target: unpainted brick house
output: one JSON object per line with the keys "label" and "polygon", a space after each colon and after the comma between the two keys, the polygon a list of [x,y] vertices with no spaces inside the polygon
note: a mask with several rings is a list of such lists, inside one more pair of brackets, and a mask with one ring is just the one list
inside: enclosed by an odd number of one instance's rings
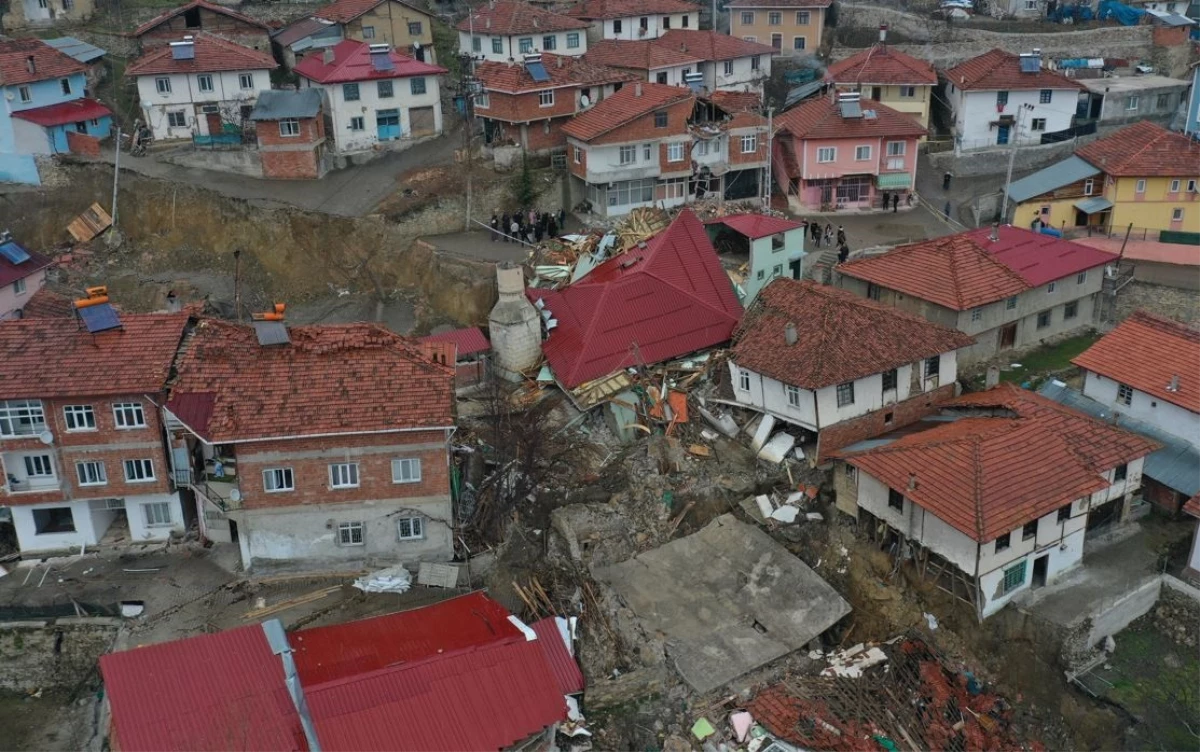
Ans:
{"label": "unpainted brick house", "polygon": [[269,34],[270,28],[264,23],[224,6],[202,0],[192,1],[167,11],[139,26],[133,33],[143,51],[164,46],[185,36],[205,32],[270,55],[271,50]]}
{"label": "unpainted brick house", "polygon": [[254,124],[264,179],[314,179],[322,177],[328,170],[327,146],[321,93],[314,88],[297,91],[270,90],[261,92],[250,119]]}

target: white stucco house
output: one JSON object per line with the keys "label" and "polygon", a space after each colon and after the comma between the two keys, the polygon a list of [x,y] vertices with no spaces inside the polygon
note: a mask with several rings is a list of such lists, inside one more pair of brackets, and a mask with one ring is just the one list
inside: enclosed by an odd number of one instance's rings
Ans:
{"label": "white stucco house", "polygon": [[941,73],[946,82],[945,97],[952,112],[956,150],[980,149],[1011,144],[1039,144],[1043,135],[1069,129],[1073,125],[1082,85],[1055,71],[1044,69],[1040,50],[1018,56],[999,49],[994,49]]}
{"label": "white stucco house", "polygon": [[199,142],[221,142],[240,143],[244,133],[253,131],[253,125],[248,119],[260,90],[271,89],[270,72],[278,66],[270,55],[204,32],[199,32],[148,52],[131,63],[126,70],[126,75],[135,78],[143,117],[156,140],[195,139]]}
{"label": "white stucco house", "polygon": [[444,68],[418,61],[383,44],[372,45],[354,40],[345,40],[317,55],[306,56],[294,69],[300,78],[300,87],[321,88],[331,122],[329,133],[333,139],[335,154],[345,155],[389,149],[400,150],[427,138],[439,135],[444,130],[440,96],[440,76],[447,72]]}
{"label": "white stucco house", "polygon": [[714,244],[726,249],[732,246],[740,253],[744,250],[748,259],[748,265],[744,279],[736,287],[744,307],[749,307],[762,289],[774,279],[782,277],[798,280],[803,278],[805,225],[795,221],[767,215],[746,213],[729,215],[706,221],[706,231]]}
{"label": "white stucco house", "polygon": [[588,22],[590,26],[588,33],[589,41],[610,40],[633,40],[656,39],[672,29],[698,29],[698,6],[683,0],[585,0],[565,10],[563,14]]}
{"label": "white stucco house", "polygon": [[21,318],[23,309],[37,292],[44,287],[47,269],[52,265],[52,259],[41,254],[29,251],[15,241],[6,230],[0,233],[0,321],[11,318]]}
{"label": "white stucco house", "polygon": [[780,277],[761,290],[735,334],[729,363],[735,402],[764,414],[756,440],[765,439],[777,422],[786,423],[785,430],[797,437],[806,457],[820,462],[841,447],[912,423],[936,410],[938,404],[956,397],[957,350],[973,343],[971,336],[831,287]]}
{"label": "white stucco house", "polygon": [[563,56],[581,56],[587,52],[589,23],[583,20],[552,12],[522,0],[492,0],[479,6],[457,25],[460,51],[471,54],[474,59],[495,62],[520,61],[528,54],[548,52]]}
{"label": "white stucco house", "polygon": [[992,615],[1021,594],[1047,584],[1081,563],[1087,537],[1123,520],[1140,485],[1144,457],[1159,446],[1153,441],[1071,410],[1038,395],[1007,384],[959,398],[945,405],[937,419],[924,422],[926,429],[886,435],[872,441],[849,445],[837,453],[835,476],[838,509],[854,517],[869,537],[906,558],[911,556],[924,575],[972,605],[981,619]]}

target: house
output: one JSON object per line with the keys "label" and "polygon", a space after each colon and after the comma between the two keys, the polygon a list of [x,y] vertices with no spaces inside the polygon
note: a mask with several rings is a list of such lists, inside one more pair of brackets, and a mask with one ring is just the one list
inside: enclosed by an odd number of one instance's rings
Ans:
{"label": "house", "polygon": [[997,48],[962,63],[942,73],[946,80],[945,97],[951,111],[956,149],[969,150],[1011,144],[1040,144],[1043,136],[1072,128],[1082,85],[1058,72],[1046,69],[1040,51],[1018,56]]}
{"label": "house", "polygon": [[[1125,240],[1124,233],[1117,229],[1110,234],[1098,234],[1093,237],[1079,236],[1075,242],[1119,255],[1121,260],[1119,276],[1123,277],[1132,266],[1132,279],[1155,285],[1178,288],[1200,293],[1200,246],[1190,245],[1185,242],[1163,242],[1151,240]],[[1186,240],[1185,236],[1178,239]]]}
{"label": "house", "polygon": [[626,40],[633,41],[659,38],[671,29],[699,29],[699,9],[696,4],[682,0],[584,0],[564,10],[562,14],[588,22],[590,26],[587,32],[588,40],[591,44],[603,40]]}
{"label": "house", "polygon": [[761,291],[734,334],[729,363],[733,396],[737,403],[764,414],[755,442],[759,444],[779,421],[802,431],[801,443],[816,442],[808,457],[820,462],[843,446],[913,423],[936,409],[936,405],[956,397],[957,351],[972,344],[971,336],[825,285],[783,278],[772,281]]}
{"label": "house", "polygon": [[772,48],[709,31],[687,30],[671,30],[660,38],[635,41],[600,41],[593,44],[586,57],[590,61],[611,67],[637,72],[648,81],[663,85],[690,86],[698,94],[724,91],[761,93],[764,80],[770,76]]}
{"label": "house", "polygon": [[764,117],[745,111],[726,111],[713,100],[697,99],[688,88],[646,83],[627,85],[562,127],[567,137],[573,201],[587,200],[596,214],[615,217],[642,205],[679,206],[697,197],[723,197],[730,200],[756,198],[762,194],[762,171],[767,161]]}
{"label": "house", "polygon": [[[481,592],[473,592],[416,609],[339,624],[285,632],[279,620],[106,654],[99,663],[110,723],[104,730],[112,747],[127,752],[182,752],[200,749],[285,751],[306,750],[388,749],[403,752],[437,749],[476,751],[553,746],[558,725],[568,720],[567,696],[583,689],[583,679],[567,638],[567,619],[545,619],[529,627]],[[188,712],[155,718],[155,704],[165,702]],[[441,702],[442,696],[454,696],[454,703]]]}
{"label": "house", "polygon": [[914,118],[855,93],[834,91],[830,96],[805,101],[775,118],[776,137],[773,143],[773,174],[777,184],[797,209],[823,212],[880,207],[894,196],[910,196],[915,186],[918,144],[927,132]]}
{"label": "house", "polygon": [[583,20],[556,13],[520,0],[492,0],[479,6],[456,26],[459,33],[459,50],[470,53],[474,59],[494,62],[519,61],[527,54],[548,52],[572,57],[581,56],[587,52],[589,23]]}
{"label": "house", "polygon": [[541,349],[557,383],[569,394],[590,382],[629,367],[652,365],[713,347],[728,340],[743,312],[701,221],[687,208],[663,231],[645,243],[601,264],[586,275],[560,290],[528,289],[525,295],[555,323]]}
{"label": "house", "polygon": [[154,47],[126,67],[126,75],[136,80],[143,118],[156,140],[192,139],[197,143],[241,143],[252,128],[249,118],[260,91],[271,87],[270,73],[278,66],[271,55],[205,32],[194,36],[188,35],[166,45]]}
{"label": "house", "polygon": [[317,19],[333,22],[341,28],[343,38],[374,44],[387,44],[420,62],[436,64],[432,32],[432,18],[429,13],[401,0],[338,0],[317,10],[312,16]]}
{"label": "house", "polygon": [[971,365],[993,358],[999,353],[1030,348],[1049,338],[1091,327],[1097,314],[1105,267],[1117,260],[1114,254],[1022,228],[1007,226],[974,230],[901,246],[879,255],[838,264],[839,286],[853,293],[958,330],[974,338],[975,344],[959,353],[960,365]]}
{"label": "house", "polygon": [[103,49],[73,37],[60,37],[44,40],[46,44],[60,51],[86,66],[85,81],[85,92],[93,92],[108,74],[104,61],[107,52]]}
{"label": "house", "polygon": [[1095,121],[1098,125],[1120,125],[1149,120],[1165,126],[1169,125],[1187,98],[1190,85],[1188,81],[1156,75],[1135,75],[1131,76],[1081,79],[1080,83],[1087,90],[1086,117],[1079,119],[1083,122]]}
{"label": "house", "polygon": [[562,127],[574,116],[614,93],[620,86],[637,78],[633,73],[595,64],[586,58],[533,53],[525,56],[519,64],[484,61],[476,65],[475,76],[482,90],[474,99],[473,108],[477,117],[483,121],[485,143],[492,145],[515,144],[527,151],[538,153],[564,148],[567,141]]}
{"label": "house", "polygon": [[784,55],[796,56],[815,54],[822,44],[826,16],[833,0],[733,0],[726,5],[730,15],[730,36],[748,41],[768,44]]}
{"label": "house", "polygon": [[747,271],[738,291],[742,306],[748,307],[771,280],[782,277],[798,280],[803,278],[805,227],[802,223],[769,215],[753,214],[732,214],[705,222],[706,229],[715,246],[726,252],[734,249],[740,257],[744,253],[748,259]]}
{"label": "house", "polygon": [[865,98],[886,106],[898,112],[912,116],[922,127],[930,127],[930,111],[938,78],[932,64],[906,54],[886,44],[886,26],[880,32],[881,39],[878,44],[832,64],[826,71],[825,80],[840,91],[858,91]]}
{"label": "house", "polygon": [[388,149],[397,150],[407,148],[420,140],[440,135],[443,130],[439,76],[447,72],[444,68],[420,62],[385,45],[344,40],[320,54],[309,56],[296,65],[295,71],[300,77],[300,87],[321,89],[329,119],[335,154],[346,155]]}
{"label": "house", "polygon": [[1193,138],[1200,138],[1200,61],[1190,67],[1191,72],[1189,93],[1186,98],[1185,118],[1183,128],[1184,132]]}
{"label": "house", "polygon": [[61,23],[69,24],[85,22],[92,18],[95,8],[94,0],[16,0],[5,5],[5,11],[0,18],[0,27],[7,33],[24,29],[35,29],[48,27]]}
{"label": "house", "polygon": [[691,81],[695,81],[698,89],[702,86],[699,74],[703,70],[705,62],[698,54],[660,44],[655,40],[646,39],[637,41],[621,40],[604,40],[591,43],[584,59],[591,63],[632,73],[641,79],[662,85],[679,86],[688,86]]}
{"label": "house", "polygon": [[165,12],[142,24],[132,33],[143,52],[168,45],[188,35],[195,37],[203,32],[268,55],[271,50],[268,25],[225,6],[203,0],[192,1]]}
{"label": "house", "polygon": [[313,52],[321,53],[325,49],[332,47],[344,40],[344,30],[341,24],[323,18],[307,17],[296,20],[284,27],[271,32],[272,49],[275,56],[287,70],[293,70],[297,62]]}
{"label": "house", "polygon": [[279,320],[256,321],[252,327],[205,318],[185,341],[165,411],[176,471],[194,493],[202,533],[207,539],[238,542],[244,568],[279,559],[329,565],[371,559],[405,562],[449,560],[453,552],[448,443],[454,428],[453,349],[434,343],[418,344],[370,324],[289,327]]}
{"label": "house", "polygon": [[261,161],[263,177],[271,179],[318,179],[328,171],[328,161],[325,156],[328,149],[321,92],[315,88],[295,91],[269,90],[261,92],[249,118],[254,124],[256,140]]}
{"label": "house", "polygon": [[8,231],[0,232],[0,321],[12,318],[22,318],[23,309],[32,297],[45,286],[46,271],[53,262],[50,258],[27,250],[14,240]]}
{"label": "house", "polygon": [[112,117],[107,107],[86,96],[86,66],[64,53],[37,39],[12,39],[0,41],[0,88],[3,92],[4,106],[0,111],[0,182],[40,184],[37,159],[44,156],[89,150],[101,139],[109,135]]}
{"label": "house", "polygon": [[1048,584],[1080,564],[1087,539],[1124,519],[1140,483],[1143,460],[1158,444],[1011,385],[1000,385],[987,391],[966,395],[944,406],[939,420],[924,422],[915,430],[897,432],[842,449],[835,470],[838,509],[853,516],[872,538],[911,554],[924,575],[972,605],[981,619],[993,615],[1021,593]]}
{"label": "house", "polygon": [[162,430],[157,409],[187,321],[187,314],[116,314],[102,288],[93,288],[72,317],[0,321],[0,471],[4,480],[0,504],[10,508],[22,554],[93,547],[107,540],[160,541],[183,531],[194,517],[182,506],[161,438]]}
{"label": "house", "polygon": [[452,344],[455,348],[455,385],[457,389],[473,386],[485,380],[489,372],[491,344],[480,327],[468,327],[439,333],[423,337],[420,341]]}

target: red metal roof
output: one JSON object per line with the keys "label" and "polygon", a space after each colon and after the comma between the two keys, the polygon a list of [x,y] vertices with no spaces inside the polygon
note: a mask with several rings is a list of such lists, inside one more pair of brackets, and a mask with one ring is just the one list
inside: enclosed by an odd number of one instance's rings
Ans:
{"label": "red metal roof", "polygon": [[[10,86],[51,79],[55,79],[87,71],[87,66],[39,39],[28,38],[0,41],[0,85]],[[29,57],[33,58],[34,70],[30,71],[28,67]]]}
{"label": "red metal roof", "polygon": [[1185,513],[1194,517],[1200,518],[1200,493],[1193,496],[1183,505],[1182,510]]}
{"label": "red metal roof", "polygon": [[773,216],[747,213],[730,215],[710,220],[704,223],[708,225],[723,224],[741,234],[753,239],[757,239],[804,227],[801,223]]}
{"label": "red metal roof", "polygon": [[579,19],[553,12],[520,0],[496,0],[492,2],[480,4],[472,15],[459,22],[456,27],[460,31],[482,35],[496,35],[537,34],[558,31],[587,29],[588,23]]}
{"label": "red metal roof", "polygon": [[331,48],[335,59],[327,65],[322,55],[308,55],[293,68],[297,74],[320,83],[333,83],[421,76],[435,76],[446,73],[446,69],[416,60],[393,49],[388,53],[394,65],[392,70],[377,70],[371,60],[370,46],[365,42],[354,40],[344,40]]}
{"label": "red metal roof", "polygon": [[255,624],[222,632],[108,654],[100,657],[99,666],[111,708],[115,748],[127,752],[207,751],[242,750],[299,751],[308,749],[298,717],[286,688],[281,660],[273,654],[260,624]]}
{"label": "red metal roof", "polygon": [[786,131],[797,139],[817,139],[900,137],[904,136],[915,137],[925,135],[927,130],[917,122],[914,116],[899,112],[883,104],[867,99],[860,99],[861,110],[874,112],[874,117],[843,117],[837,104],[828,97],[823,96],[803,102],[775,118],[775,124],[778,131]]}
{"label": "red metal roof", "polygon": [[938,81],[936,72],[930,63],[913,57],[884,44],[877,45],[830,65],[825,76],[826,80],[842,84],[881,85],[936,85]]}
{"label": "red metal roof", "polygon": [[[1200,413],[1200,330],[1175,320],[1139,310],[1073,360],[1075,365],[1134,388],[1195,413]],[[1178,388],[1173,391],[1168,388],[1174,377],[1179,377]]]}
{"label": "red metal roof", "polygon": [[82,98],[75,100],[38,108],[13,112],[12,117],[29,121],[44,127],[48,127],[107,117],[111,117],[111,110],[96,100],[87,98]]}
{"label": "red metal roof", "polygon": [[996,48],[945,71],[946,78],[955,86],[962,90],[978,90],[1083,89],[1082,84],[1055,71],[1042,68],[1035,72],[1027,73],[1021,70],[1019,55]]}
{"label": "red metal roof", "polygon": [[998,239],[994,241],[990,239],[992,228],[985,227],[963,233],[967,237],[989,252],[998,260],[1034,287],[1074,275],[1080,272],[1117,261],[1115,255],[1101,250],[1050,235],[1038,233],[1026,228],[1007,225],[997,228]]}
{"label": "red metal roof", "polygon": [[690,209],[683,210],[667,229],[652,238],[644,248],[635,248],[604,263],[582,279],[561,290],[526,290],[530,300],[542,299],[558,324],[542,347],[557,380],[568,389],[631,365],[659,363],[728,341],[743,311],[701,223]]}
{"label": "red metal roof", "polygon": [[490,350],[490,344],[480,327],[470,327],[431,335],[422,338],[421,342],[443,342],[455,345],[458,359]]}
{"label": "red metal roof", "polygon": [[557,623],[557,617],[547,617],[530,625],[536,634],[551,669],[559,685],[560,691],[565,695],[582,692],[585,687],[585,681],[578,662],[569,650]]}
{"label": "red metal roof", "polygon": [[481,592],[474,592],[425,607],[331,626],[299,630],[290,635],[298,673],[305,686],[319,684],[374,671],[504,639],[522,637],[522,633],[508,618],[510,612]]}
{"label": "red metal roof", "polygon": [[230,8],[203,0],[192,0],[192,1],[167,11],[149,20],[134,30],[133,36],[139,37],[170,19],[194,8],[202,8],[218,14],[223,15],[254,27],[269,30],[267,24],[235,11]]}
{"label": "red metal roof", "polygon": [[1075,154],[1109,175],[1135,177],[1159,176],[1185,178],[1195,178],[1200,160],[1200,144],[1186,134],[1173,132],[1151,121],[1140,121],[1077,149]]}
{"label": "red metal roof", "polygon": [[206,72],[263,70],[273,70],[279,66],[271,55],[204,32],[193,34],[194,59],[175,59],[169,45],[152,50],[133,61],[126,69],[125,75],[130,76],[170,74],[190,74]]}
{"label": "red metal roof", "polygon": [[0,288],[7,286],[20,279],[24,279],[49,266],[53,262],[50,258],[24,248],[20,244],[10,240],[9,242],[14,243],[29,255],[28,259],[18,264],[14,264],[0,254]]}

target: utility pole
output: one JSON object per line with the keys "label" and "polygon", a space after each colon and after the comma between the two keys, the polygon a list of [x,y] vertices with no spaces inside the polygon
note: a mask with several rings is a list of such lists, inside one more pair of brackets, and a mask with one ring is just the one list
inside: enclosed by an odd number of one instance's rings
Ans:
{"label": "utility pole", "polygon": [[[466,208],[464,220],[464,231],[471,231],[473,190],[473,102],[475,91],[473,71],[473,58],[470,51],[460,53],[460,72],[459,90],[463,100],[464,130],[464,164],[466,172]],[[474,45],[474,9],[469,7],[468,11],[470,44]]]}
{"label": "utility pole", "polygon": [[235,317],[239,324],[242,323],[241,288],[240,271],[240,258],[242,253],[240,249],[235,249],[233,253],[235,261],[234,299],[235,313]]}
{"label": "utility pole", "polygon": [[121,149],[121,130],[119,124],[116,130],[115,147],[113,194],[111,208],[111,217],[112,221],[111,226],[114,234],[116,233],[118,220],[118,208],[117,204],[118,194],[119,164]]}
{"label": "utility pole", "polygon": [[773,142],[773,108],[767,108],[767,117],[766,152],[765,183],[763,195],[766,209],[770,209],[771,205],[773,170],[772,156]]}
{"label": "utility pole", "polygon": [[1017,143],[1019,139],[1021,118],[1025,111],[1033,109],[1033,105],[1027,103],[1019,106],[1014,125],[1015,126],[1012,138],[1012,147],[1008,164],[1004,190],[1002,198],[1002,208],[1000,214],[1000,222],[1006,222],[1006,216],[1009,192],[1017,147]]}

